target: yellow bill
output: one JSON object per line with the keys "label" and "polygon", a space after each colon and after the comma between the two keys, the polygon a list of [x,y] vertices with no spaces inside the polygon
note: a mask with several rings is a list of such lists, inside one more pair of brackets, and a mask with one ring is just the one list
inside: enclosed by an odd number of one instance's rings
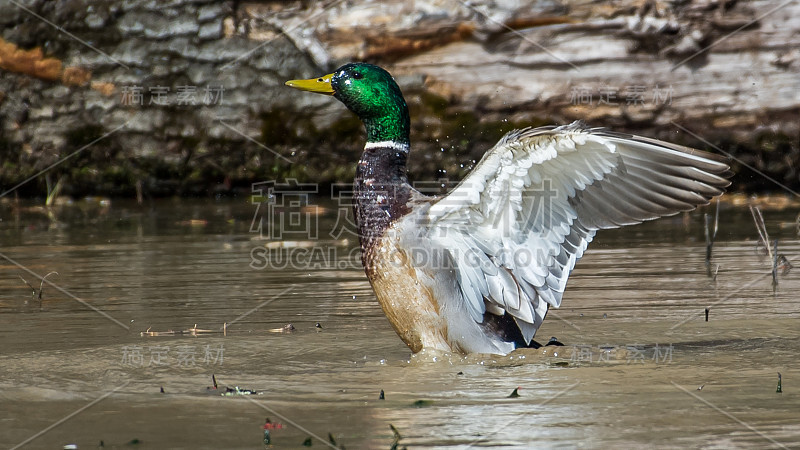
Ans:
{"label": "yellow bill", "polygon": [[318,93],[329,95],[333,95],[334,91],[331,85],[331,79],[334,74],[332,73],[318,78],[299,80],[291,80],[286,82],[285,85],[301,90]]}

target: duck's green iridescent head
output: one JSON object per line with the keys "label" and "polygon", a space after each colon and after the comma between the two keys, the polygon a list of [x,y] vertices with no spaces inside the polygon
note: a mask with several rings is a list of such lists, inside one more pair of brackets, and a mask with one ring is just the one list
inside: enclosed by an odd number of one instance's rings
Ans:
{"label": "duck's green iridescent head", "polygon": [[407,106],[399,87],[387,71],[377,66],[364,63],[351,63],[340,67],[330,74],[312,79],[287,81],[285,85],[306,91],[332,95],[343,103],[360,118],[365,125],[367,133],[367,141],[372,143],[389,141],[407,145],[409,141],[409,115]]}

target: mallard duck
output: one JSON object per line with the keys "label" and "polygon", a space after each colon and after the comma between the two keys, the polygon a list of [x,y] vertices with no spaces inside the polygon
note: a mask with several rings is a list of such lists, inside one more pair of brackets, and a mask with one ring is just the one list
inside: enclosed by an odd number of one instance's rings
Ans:
{"label": "mallard duck", "polygon": [[395,331],[414,353],[428,348],[447,352],[507,354],[516,348],[530,346],[550,307],[559,308],[569,275],[598,230],[626,226],[694,209],[721,194],[729,183],[729,167],[720,156],[652,139],[587,127],[581,123],[516,130],[505,135],[455,188],[442,197],[429,197],[412,188],[405,171],[410,148],[408,108],[400,89],[387,70],[365,63],[349,63],[319,78],[287,81],[286,86],[333,96],[358,116],[365,125],[367,141],[357,167],[354,185],[354,210],[360,240],[362,264],[382,308]]}

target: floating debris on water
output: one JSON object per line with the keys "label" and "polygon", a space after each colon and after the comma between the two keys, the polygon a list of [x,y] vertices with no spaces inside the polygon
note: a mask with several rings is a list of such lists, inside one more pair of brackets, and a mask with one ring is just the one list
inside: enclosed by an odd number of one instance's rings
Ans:
{"label": "floating debris on water", "polygon": [[[399,445],[402,438],[402,437],[396,427],[395,428],[392,424],[388,424],[393,434],[393,442],[391,447],[389,448],[392,450],[401,450],[401,447]],[[402,450],[406,450],[408,448],[404,446],[403,445]]]}
{"label": "floating debris on water", "polygon": [[777,291],[778,281],[778,242],[777,238],[774,242],[774,249],[772,253],[772,269],[773,287],[773,291]]}
{"label": "floating debris on water", "polygon": [[316,328],[321,329],[323,328],[320,322],[316,322],[315,327]]}
{"label": "floating debris on water", "polygon": [[705,322],[708,322],[709,320],[709,316],[710,308],[706,307],[708,308],[705,308]]}
{"label": "floating debris on water", "polygon": [[281,429],[285,428],[283,424],[278,422],[272,422],[268,416],[266,419],[265,417],[265,423],[262,428],[266,430]]}
{"label": "floating debris on water", "polygon": [[379,400],[385,400],[385,394],[383,389],[381,389],[379,396]]}
{"label": "floating debris on water", "polygon": [[427,400],[421,400],[414,401],[413,406],[416,408],[421,408],[428,407],[433,405],[433,401]]}
{"label": "floating debris on water", "polygon": [[780,372],[778,372],[778,382],[777,386],[776,393],[782,393],[782,377]]}
{"label": "floating debris on water", "polygon": [[148,327],[145,331],[140,332],[140,336],[152,337],[161,336],[168,336],[185,335],[196,336],[208,334],[226,334],[226,327],[220,330],[199,329],[196,323],[193,327],[183,330],[151,331],[152,327]]}
{"label": "floating debris on water", "polygon": [[699,386],[696,390],[700,391],[701,390],[704,388],[705,384],[703,384]]}
{"label": "floating debris on water", "polygon": [[520,394],[518,392],[519,389],[521,389],[521,387],[518,387],[514,389],[510,395],[508,395],[508,398],[516,398],[520,397]]}
{"label": "floating debris on water", "polygon": [[160,393],[164,394],[165,392],[164,388],[163,387],[162,385],[160,388]]}
{"label": "floating debris on water", "polygon": [[785,257],[787,256],[780,254],[778,260],[778,264],[777,269],[778,269],[782,270],[781,275],[786,276],[790,271],[793,267],[793,266],[790,261]]}
{"label": "floating debris on water", "polygon": [[261,393],[257,391],[250,389],[241,388],[238,386],[234,386],[233,388],[227,387],[225,391],[220,395],[225,396],[234,396],[255,395],[261,395]]}
{"label": "floating debris on water", "polygon": [[[225,386],[225,391],[220,394],[222,396],[232,396],[255,395],[261,395],[264,393],[251,389],[242,388],[238,386],[234,386],[233,388]],[[211,393],[215,393],[219,388],[215,375],[212,374],[212,381],[213,385],[206,388],[207,392]]]}
{"label": "floating debris on water", "polygon": [[331,433],[328,433],[328,437],[330,444],[337,448],[344,450],[345,448],[344,446],[340,446],[337,442],[334,437]]}
{"label": "floating debris on water", "polygon": [[302,444],[305,447],[311,447],[313,442],[312,438],[310,437],[309,437],[305,439]]}
{"label": "floating debris on water", "polygon": [[757,250],[762,246],[764,247],[764,251],[768,254],[770,251],[769,241],[769,237],[767,233],[765,223],[762,214],[758,206],[749,205],[751,206],[749,207],[755,223],[755,225],[759,234],[759,240],[757,243]]}
{"label": "floating debris on water", "polygon": [[264,430],[263,439],[263,444],[267,445],[271,444],[271,430],[283,429],[284,428],[283,424],[279,423],[273,423],[268,416],[263,424],[262,429]]}
{"label": "floating debris on water", "polygon": [[216,376],[212,374],[212,377],[213,389],[217,389],[218,387],[217,381],[215,377]]}
{"label": "floating debris on water", "polygon": [[[38,291],[32,286],[19,274],[19,278],[32,290],[32,295],[31,300],[34,300],[38,298],[39,302],[39,306],[40,310],[42,309],[43,293],[43,285],[47,277],[54,274],[59,276],[58,272],[52,271],[41,278],[40,287]],[[27,305],[28,301],[26,299],[25,304]]]}
{"label": "floating debris on water", "polygon": [[296,329],[293,324],[290,323],[282,327],[267,330],[268,332],[273,333],[290,333],[295,331]]}
{"label": "floating debris on water", "polygon": [[[778,282],[778,271],[779,267],[783,268],[783,275],[787,274],[791,267],[791,265],[785,256],[781,259],[778,253],[778,240],[770,241],[764,220],[760,210],[757,206],[750,205],[750,210],[752,215],[759,235],[759,239],[757,243],[757,250],[763,246],[765,254],[768,256],[771,267],[773,292],[777,292]],[[779,261],[785,261],[788,265],[779,265]]]}

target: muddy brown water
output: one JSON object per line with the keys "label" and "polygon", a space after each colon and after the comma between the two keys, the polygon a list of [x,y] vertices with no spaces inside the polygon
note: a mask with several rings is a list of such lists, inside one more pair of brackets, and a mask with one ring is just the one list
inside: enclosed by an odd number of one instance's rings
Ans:
{"label": "muddy brown water", "polygon": [[[267,417],[276,425],[269,436],[275,448],[301,448],[310,436],[314,447],[325,448],[330,432],[338,444],[351,448],[391,448],[393,424],[409,448],[652,447],[745,448],[798,447],[800,439],[800,267],[781,277],[774,293],[768,263],[755,249],[756,230],[746,207],[724,206],[712,267],[719,267],[715,281],[705,273],[702,211],[624,229],[601,232],[572,275],[561,309],[551,311],[536,338],[542,343],[554,335],[566,346],[514,352],[510,356],[425,354],[412,356],[387,323],[357,262],[354,241],[333,203],[322,210],[283,210],[283,217],[312,221],[317,239],[287,234],[267,249],[252,219],[266,216],[245,198],[229,200],[164,200],[142,207],[117,200],[109,206],[89,200],[48,211],[34,205],[1,205],[0,217],[0,446],[34,448],[97,448],[102,440],[105,448],[263,448],[263,425]],[[800,244],[793,224],[799,208],[764,212],[768,231],[780,244],[779,251],[800,266]],[[50,272],[41,307],[19,276],[38,289],[38,277]],[[229,397],[218,395],[225,385],[257,390],[260,395]],[[162,334],[195,327],[209,332]],[[776,393],[779,371],[782,375],[782,393]],[[214,374],[221,388],[209,390]],[[520,398],[507,397],[518,386]],[[277,332],[292,323],[294,332]],[[708,323],[703,310],[710,306]]]}

